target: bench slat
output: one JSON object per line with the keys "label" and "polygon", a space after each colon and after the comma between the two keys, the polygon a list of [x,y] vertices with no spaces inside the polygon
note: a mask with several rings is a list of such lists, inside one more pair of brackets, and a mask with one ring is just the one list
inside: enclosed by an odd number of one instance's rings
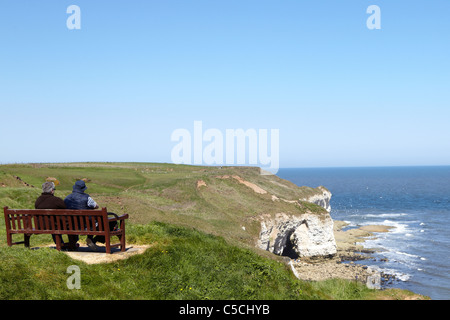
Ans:
{"label": "bench slat", "polygon": [[50,217],[49,215],[50,221],[50,227],[51,229],[49,230],[55,230],[55,218],[52,214]]}
{"label": "bench slat", "polygon": [[72,221],[73,219],[71,217],[67,217],[67,221],[69,230],[73,230],[73,226]]}
{"label": "bench slat", "polygon": [[55,216],[57,217],[55,217],[56,227],[55,225],[56,229],[56,230],[60,230],[63,229],[61,225],[61,221],[62,217]]}
{"label": "bench slat", "polygon": [[33,228],[36,229],[38,229],[38,216],[33,216],[34,224]]}
{"label": "bench slat", "polygon": [[73,217],[74,227],[75,230],[80,230],[79,226],[78,225],[78,217]]}
{"label": "bench slat", "polygon": [[80,226],[80,230],[84,230],[85,228],[84,224],[84,220],[83,217],[79,217]]}
{"label": "bench slat", "polygon": [[16,218],[17,225],[17,229],[19,230],[23,229],[21,226],[21,215],[17,215]]}
{"label": "bench slat", "polygon": [[11,223],[10,226],[11,224],[11,229],[16,230],[16,219],[15,215],[14,215],[10,217],[10,221]]}
{"label": "bench slat", "polygon": [[96,223],[98,226],[99,231],[104,231],[104,230],[103,226],[104,228],[102,221],[99,219],[97,219]]}
{"label": "bench slat", "polygon": [[89,216],[84,216],[86,229],[90,230]]}

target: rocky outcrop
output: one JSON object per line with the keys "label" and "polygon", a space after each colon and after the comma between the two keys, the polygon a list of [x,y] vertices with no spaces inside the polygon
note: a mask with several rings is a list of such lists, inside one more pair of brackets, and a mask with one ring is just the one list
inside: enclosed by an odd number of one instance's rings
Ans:
{"label": "rocky outcrop", "polygon": [[332,195],[330,191],[324,187],[322,186],[317,187],[319,188],[315,188],[320,191],[319,192],[313,195],[303,198],[302,198],[298,200],[314,203],[324,208],[329,212],[331,212],[330,200]]}
{"label": "rocky outcrop", "polygon": [[306,257],[328,256],[336,254],[336,244],[333,231],[333,221],[328,214],[323,214],[319,215],[315,214],[307,213],[300,215],[289,215],[282,213],[277,213],[274,218],[269,215],[264,215],[259,217],[261,224],[260,236],[258,242],[258,247],[269,251],[279,255]]}

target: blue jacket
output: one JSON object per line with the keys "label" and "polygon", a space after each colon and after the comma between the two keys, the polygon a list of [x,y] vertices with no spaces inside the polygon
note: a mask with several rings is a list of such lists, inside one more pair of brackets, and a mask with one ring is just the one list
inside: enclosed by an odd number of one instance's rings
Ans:
{"label": "blue jacket", "polygon": [[88,206],[88,201],[89,195],[83,192],[84,191],[74,190],[72,193],[67,196],[64,200],[65,206],[66,204],[67,209],[84,210],[93,209]]}

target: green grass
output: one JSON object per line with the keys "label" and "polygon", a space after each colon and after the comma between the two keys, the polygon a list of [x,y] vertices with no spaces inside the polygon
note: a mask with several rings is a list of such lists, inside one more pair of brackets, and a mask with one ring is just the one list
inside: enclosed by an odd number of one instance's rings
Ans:
{"label": "green grass", "polygon": [[[147,225],[134,226],[130,228],[130,242],[146,242],[154,245],[143,254],[134,256],[116,263],[93,265],[89,265],[71,259],[63,253],[47,248],[31,250],[16,246],[10,248],[0,247],[0,299],[181,299],[295,299],[302,298],[302,283],[293,277],[282,263],[265,259],[251,251],[228,245],[224,239],[202,233],[196,230],[178,227],[160,223],[152,223]],[[79,265],[81,272],[81,290],[69,290],[66,285],[66,281],[69,276],[66,272],[69,265]]]}
{"label": "green grass", "polygon": [[[21,299],[25,300],[98,299],[123,299],[216,300],[240,299],[245,300],[299,300],[322,299],[365,299],[380,298],[380,294],[368,289],[362,284],[351,281],[339,280],[332,280],[321,282],[307,282],[296,279],[285,264],[279,261],[265,258],[251,250],[231,245],[221,237],[214,236],[192,229],[155,222],[144,225],[132,225],[129,229],[129,243],[144,243],[153,245],[145,253],[112,263],[90,265],[72,259],[64,253],[51,248],[27,249],[21,246],[6,247],[0,245],[0,300]],[[81,289],[68,289],[66,282],[71,274],[67,274],[67,267],[77,265],[80,269]],[[391,291],[385,291],[381,296],[393,295]],[[397,298],[404,297],[398,291],[394,291]]]}
{"label": "green grass", "polygon": [[[296,279],[283,262],[264,258],[252,251],[228,244],[223,238],[206,234],[196,230],[156,222],[145,225],[130,226],[130,242],[147,243],[154,244],[143,254],[113,263],[92,265],[73,260],[63,253],[49,248],[43,248],[32,250],[17,246],[9,248],[0,247],[0,299],[173,299],[228,299],[263,300],[332,299],[363,299],[372,292],[361,285],[350,282],[340,281],[320,286]],[[81,289],[69,289],[66,284],[68,277],[67,268],[72,265],[79,265],[81,274]]]}

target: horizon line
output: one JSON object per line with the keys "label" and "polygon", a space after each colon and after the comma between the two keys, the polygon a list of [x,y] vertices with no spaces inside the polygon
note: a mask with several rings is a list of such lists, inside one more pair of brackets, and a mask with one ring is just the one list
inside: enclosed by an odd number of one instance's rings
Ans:
{"label": "horizon line", "polygon": [[[0,162],[0,165],[16,165],[39,164],[60,164],[93,163],[128,163],[151,164],[158,164],[181,165],[195,166],[212,167],[259,167],[256,165],[240,164],[230,165],[217,165],[195,164],[177,164],[169,162],[158,162],[136,161],[65,161],[67,162],[7,162],[6,163]],[[326,166],[291,166],[279,167],[279,170],[284,169],[325,169],[366,168],[386,168],[409,167],[449,167],[450,164],[417,164],[415,165],[354,165],[332,166],[334,165]]]}

